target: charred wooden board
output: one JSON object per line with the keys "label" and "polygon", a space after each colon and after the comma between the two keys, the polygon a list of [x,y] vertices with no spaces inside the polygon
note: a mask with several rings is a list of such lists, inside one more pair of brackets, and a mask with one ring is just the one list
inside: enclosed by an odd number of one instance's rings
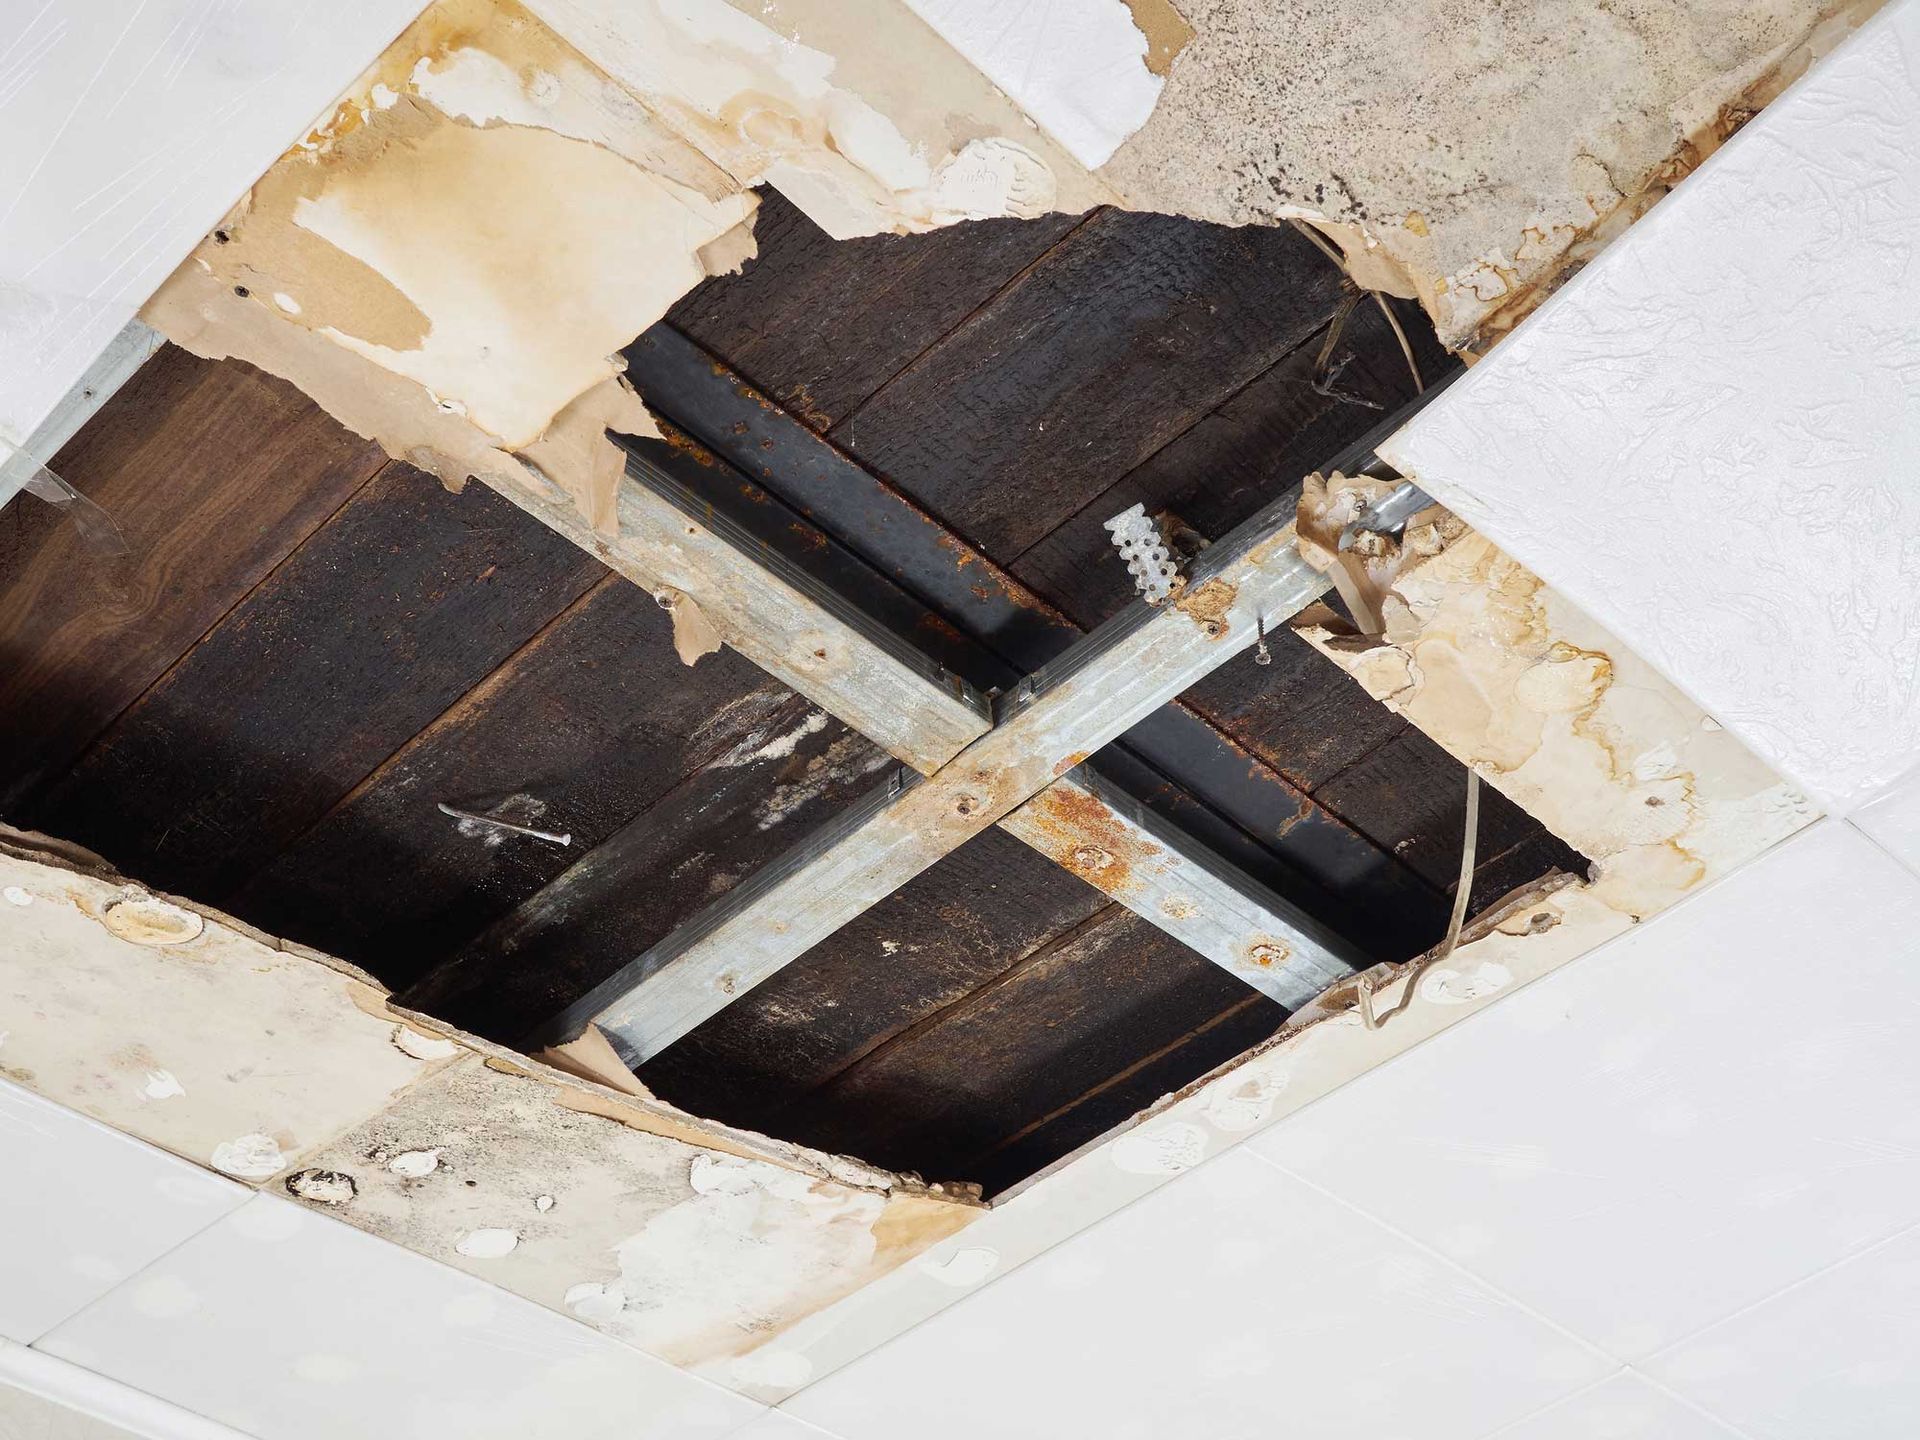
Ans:
{"label": "charred wooden board", "polygon": [[1339,274],[1309,242],[1289,229],[1212,227],[1162,215],[1102,211],[832,430],[833,437],[998,561],[1007,563],[1318,330],[1337,304]]}
{"label": "charred wooden board", "polygon": [[641,1078],[682,1108],[756,1127],[780,1125],[779,1114],[798,1096],[819,1087],[878,1045],[992,980],[1052,937],[1107,907],[1106,898],[1064,870],[1041,862],[1022,844],[998,829],[983,832],[642,1067]]}
{"label": "charred wooden board", "polygon": [[710,279],[675,305],[667,317],[675,326],[730,362],[767,394],[822,432],[850,413],[929,346],[957,326],[1082,221],[1080,216],[1051,215],[1037,219],[979,221],[915,236],[879,236],[836,242],[775,190],[764,189],[754,226],[760,254],[738,274]]}
{"label": "charred wooden board", "polygon": [[993,1163],[993,1180],[1028,1172],[1042,1153],[1047,1161],[1120,1122],[1164,1091],[1168,1076],[1152,1062],[1172,1048],[1182,1055],[1189,1080],[1274,1032],[1285,1012],[1124,909],[1113,905],[1019,962],[965,999],[894,1038],[782,1116],[783,1129],[795,1138],[834,1151],[851,1147],[880,1163],[937,1177],[979,1179],[989,1161],[1032,1134],[1048,1133],[1049,1143],[1026,1148],[1015,1164]]}
{"label": "charred wooden board", "polygon": [[451,497],[433,478],[396,462],[386,467],[117,719],[60,783],[24,812],[28,824],[94,848],[136,879],[219,904],[401,746],[482,680],[601,576],[605,568],[480,486]]}
{"label": "charred wooden board", "polygon": [[15,820],[103,729],[386,463],[378,447],[346,432],[291,386],[239,364],[216,365],[167,346],[148,363],[53,460],[56,471],[112,516],[132,553],[111,560],[93,553],[59,511],[25,495],[0,510],[0,812]]}
{"label": "charred wooden board", "polygon": [[[672,649],[669,618],[644,591],[610,574],[406,745],[233,897],[232,910],[251,923],[353,960],[396,989],[405,986],[571,865],[690,774],[742,744],[775,742],[777,734],[753,729],[754,714],[773,721],[786,696],[747,661],[725,649],[686,668]],[[572,836],[566,847],[449,818],[437,808],[442,802]]]}
{"label": "charred wooden board", "polygon": [[716,717],[709,739],[726,741],[721,752],[506,915],[405,993],[406,1002],[509,1044],[523,1040],[529,1030],[630,961],[687,919],[871,790],[892,762],[883,751],[770,680]]}

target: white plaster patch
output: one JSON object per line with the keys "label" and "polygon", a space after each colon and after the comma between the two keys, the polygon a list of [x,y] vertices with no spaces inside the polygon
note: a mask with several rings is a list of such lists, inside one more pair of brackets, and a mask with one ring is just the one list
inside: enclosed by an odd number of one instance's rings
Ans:
{"label": "white plaster patch", "polygon": [[223,1142],[214,1148],[209,1161],[214,1169],[240,1179],[263,1180],[270,1178],[285,1168],[286,1162],[275,1137],[262,1133],[254,1133]]}
{"label": "white plaster patch", "polygon": [[199,937],[205,928],[204,918],[200,915],[143,892],[132,891],[105,906],[101,920],[112,933],[132,943],[151,946],[173,946],[187,943]]}
{"label": "white plaster patch", "polygon": [[965,1247],[942,1260],[929,1256],[919,1261],[920,1269],[927,1275],[943,1284],[961,1288],[977,1285],[993,1273],[999,1262],[998,1252],[986,1247]]}
{"label": "white plaster patch", "polygon": [[323,1169],[306,1169],[289,1176],[285,1183],[289,1193],[312,1203],[329,1206],[345,1205],[355,1198],[358,1186],[352,1176],[343,1172]]}
{"label": "white plaster patch", "polygon": [[617,1319],[624,1309],[624,1297],[618,1287],[611,1287],[598,1282],[582,1282],[571,1287],[565,1292],[563,1303],[579,1318],[597,1327]]}
{"label": "white plaster patch", "polygon": [[394,1045],[404,1053],[415,1059],[428,1062],[448,1059],[460,1053],[461,1047],[454,1042],[440,1037],[425,1035],[405,1025],[395,1025],[392,1038]]}
{"label": "white plaster patch", "polygon": [[1136,1128],[1117,1139],[1109,1151],[1116,1167],[1129,1173],[1148,1175],[1180,1173],[1198,1164],[1205,1158],[1208,1142],[1205,1131],[1188,1121]]}
{"label": "white plaster patch", "polygon": [[455,1248],[461,1255],[477,1259],[494,1259],[503,1257],[513,1251],[519,1243],[519,1236],[514,1230],[501,1228],[482,1228],[470,1232],[457,1242]]}
{"label": "white plaster patch", "polygon": [[163,1100],[186,1095],[185,1089],[169,1070],[155,1069],[147,1071],[141,1093],[149,1100]]}
{"label": "white plaster patch", "polygon": [[1286,1088],[1288,1077],[1284,1070],[1262,1067],[1255,1073],[1247,1074],[1236,1083],[1212,1088],[1207,1097],[1205,1110],[1206,1120],[1217,1128],[1228,1133],[1240,1133],[1257,1128],[1267,1119],[1277,1098]]}
{"label": "white plaster patch", "polygon": [[1508,987],[1512,982],[1512,973],[1506,966],[1494,961],[1484,961],[1465,969],[1436,967],[1423,976],[1420,982],[1420,995],[1429,1002],[1447,1005],[1467,1004],[1486,998]]}
{"label": "white plaster patch", "polygon": [[393,1173],[408,1178],[422,1178],[432,1173],[438,1168],[440,1151],[436,1148],[403,1152],[393,1157],[386,1167]]}
{"label": "white plaster patch", "polygon": [[4,891],[0,891],[7,902],[13,905],[23,907],[31,905],[35,897],[27,890],[17,885],[5,887]]}

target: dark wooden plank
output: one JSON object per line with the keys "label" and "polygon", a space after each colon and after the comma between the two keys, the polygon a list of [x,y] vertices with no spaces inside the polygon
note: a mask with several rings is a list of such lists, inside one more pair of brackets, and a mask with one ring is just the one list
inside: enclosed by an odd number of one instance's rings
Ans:
{"label": "dark wooden plank", "polygon": [[55,471],[112,515],[133,553],[111,560],[91,552],[57,509],[25,495],[0,511],[0,812],[13,817],[212,625],[381,467],[380,448],[345,431],[291,386],[237,362],[213,364],[170,346],[159,351],[52,461]]}
{"label": "dark wooden plank", "polygon": [[[1457,881],[1465,817],[1465,768],[1422,732],[1410,726],[1388,743],[1319,789],[1316,798],[1377,843],[1387,847],[1433,885],[1450,893]],[[1491,861],[1503,859],[1518,846],[1546,836],[1538,822],[1489,785],[1482,785],[1477,854]],[[1576,852],[1555,842],[1537,852],[1541,869],[1512,879],[1513,865],[1503,866],[1499,894],[1555,868],[1582,873],[1585,863]],[[1499,898],[1490,887],[1485,898]]]}
{"label": "dark wooden plank", "polygon": [[[727,648],[685,668],[672,649],[670,622],[648,593],[610,574],[393,757],[239,892],[228,907],[252,924],[355,961],[395,989],[403,988],[500,915],[525,899],[690,774],[735,746],[773,743],[778,735],[739,731],[739,722],[766,705],[764,674]],[[475,812],[499,812],[540,828],[572,834],[570,848],[457,822],[437,810],[441,801]]]}
{"label": "dark wooden plank", "polygon": [[388,465],[116,721],[59,785],[26,813],[30,824],[96,849],[136,879],[218,904],[384,760],[493,669],[606,571],[599,563],[480,485],[451,496],[431,477],[398,463]]}
{"label": "dark wooden plank", "polygon": [[1020,556],[1010,568],[1017,577],[1084,628],[1093,628],[1134,599],[1134,589],[1103,522],[1137,502],[1151,515],[1170,511],[1203,539],[1218,539],[1276,497],[1297,491],[1302,478],[1355,441],[1415,393],[1396,341],[1373,307],[1365,307],[1346,325],[1337,354],[1347,362],[1338,379],[1341,393],[1371,399],[1380,409],[1316,392],[1312,379],[1324,330],[1287,354],[1205,417],[1115,482]]}
{"label": "dark wooden plank", "polygon": [[779,1127],[779,1114],[799,1095],[824,1083],[871,1049],[1002,973],[1041,944],[1107,906],[1105,897],[1060,867],[1033,863],[1033,851],[999,830],[982,833],[652,1060],[640,1072],[643,1080],[681,1107],[753,1128]]}
{"label": "dark wooden plank", "polygon": [[891,762],[884,752],[771,680],[716,718],[711,738],[725,744],[720,758],[686,779],[404,993],[407,1003],[506,1043],[515,1043],[761,866],[800,843],[804,836],[880,783]]}
{"label": "dark wooden plank", "polygon": [[[1096,1134],[1135,1112],[1145,1101],[1125,1079],[1142,1059],[1191,1037],[1215,1037],[1185,1049],[1192,1079],[1279,1027],[1285,1011],[1246,987],[1133,914],[1112,906],[964,1000],[885,1045],[784,1116],[783,1133],[815,1145],[939,1179],[974,1180],[973,1168],[1003,1143],[1068,1109],[1080,1111],[1080,1131]],[[1229,1010],[1253,1016],[1249,1023],[1214,1023]],[[1150,1082],[1164,1088],[1168,1077],[1156,1072]],[[1064,1126],[1055,1135],[1079,1133]]]}
{"label": "dark wooden plank", "polygon": [[671,324],[709,349],[786,407],[822,431],[852,411],[918,354],[956,326],[1081,221],[1079,216],[1052,215],[1029,221],[991,220],[948,227],[924,235],[871,237],[835,242],[778,192],[766,187],[754,229],[761,254],[737,275],[715,277],[680,300],[668,314]]}
{"label": "dark wooden plank", "polygon": [[1318,329],[1337,304],[1338,274],[1311,244],[1289,229],[1211,227],[1174,217],[1106,211],[1089,221],[959,329],[920,358],[832,431],[834,438],[1004,565]]}

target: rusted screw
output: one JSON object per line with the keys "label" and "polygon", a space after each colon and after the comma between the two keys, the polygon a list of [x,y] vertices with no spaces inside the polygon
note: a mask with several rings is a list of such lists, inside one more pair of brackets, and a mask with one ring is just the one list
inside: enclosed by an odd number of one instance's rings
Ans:
{"label": "rusted screw", "polygon": [[1256,619],[1257,634],[1254,663],[1261,666],[1266,666],[1272,664],[1272,657],[1266,642],[1264,623],[1264,616]]}
{"label": "rusted screw", "polygon": [[1264,967],[1270,967],[1286,960],[1291,953],[1287,946],[1273,942],[1261,942],[1252,946],[1249,951],[1249,958],[1254,964]]}
{"label": "rusted screw", "polygon": [[956,813],[962,816],[970,816],[978,811],[982,807],[982,803],[977,797],[963,794],[956,799],[954,806]]}
{"label": "rusted screw", "polygon": [[1107,851],[1094,845],[1081,845],[1074,850],[1073,856],[1076,866],[1084,870],[1102,871],[1113,863],[1113,856]]}

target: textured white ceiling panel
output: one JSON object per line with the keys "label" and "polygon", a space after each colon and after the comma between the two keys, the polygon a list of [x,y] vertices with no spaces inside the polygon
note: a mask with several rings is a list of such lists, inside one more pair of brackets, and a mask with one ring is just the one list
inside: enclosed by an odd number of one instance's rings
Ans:
{"label": "textured white ceiling panel", "polygon": [[296,141],[422,7],[420,0],[11,0],[0,8],[0,438],[23,443],[158,284],[281,152]]}
{"label": "textured white ceiling panel", "polygon": [[1849,811],[1920,762],[1920,164],[1920,0],[1896,1],[1754,121],[1384,448],[1392,461],[1631,646],[1831,810]]}

